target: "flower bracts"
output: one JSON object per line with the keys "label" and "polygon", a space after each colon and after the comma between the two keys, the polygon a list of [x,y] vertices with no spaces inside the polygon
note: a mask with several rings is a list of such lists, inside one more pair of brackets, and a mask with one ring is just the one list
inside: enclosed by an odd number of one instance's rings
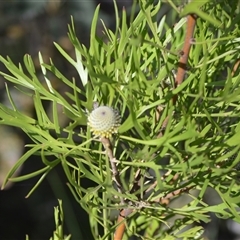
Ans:
{"label": "flower bracts", "polygon": [[96,136],[109,138],[115,133],[117,133],[119,127],[121,122],[121,118],[117,110],[114,110],[113,108],[106,106],[100,106],[93,110],[88,117],[88,124],[90,127],[91,132]]}

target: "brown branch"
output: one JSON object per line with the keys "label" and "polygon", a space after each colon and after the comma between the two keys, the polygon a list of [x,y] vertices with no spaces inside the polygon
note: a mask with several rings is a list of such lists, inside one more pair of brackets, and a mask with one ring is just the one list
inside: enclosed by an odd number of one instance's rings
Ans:
{"label": "brown branch", "polygon": [[178,68],[175,81],[175,87],[176,87],[182,83],[184,79],[185,73],[187,69],[187,66],[189,54],[192,43],[193,35],[196,22],[196,18],[194,15],[190,15],[187,17],[187,21],[186,34],[183,48],[181,52],[182,53],[180,59],[178,66]]}
{"label": "brown branch", "polygon": [[114,240],[122,240],[124,232],[126,227],[125,222],[125,218],[130,215],[133,211],[135,209],[125,208],[127,209],[122,209],[118,217],[117,224],[119,224],[117,228],[116,229],[114,236]]}
{"label": "brown branch", "polygon": [[[108,138],[102,137],[100,140],[102,143],[105,149],[107,155],[109,159],[111,165],[113,176],[113,180],[116,184],[118,192],[122,194],[123,189],[120,178],[118,170],[116,164],[116,158],[114,156],[111,142],[110,141]],[[125,202],[123,198],[124,197],[120,197],[121,204],[124,205],[125,203]]]}
{"label": "brown branch", "polygon": [[240,59],[237,59],[237,60],[234,65],[233,68],[231,76],[233,77],[238,69],[240,64]]}
{"label": "brown branch", "polygon": [[[196,16],[192,15],[189,15],[187,18],[186,34],[183,48],[181,52],[181,56],[178,64],[178,68],[175,80],[175,88],[176,88],[183,82],[185,74],[187,69],[187,65],[189,56],[190,49],[192,44],[193,36],[194,31],[196,23]],[[176,94],[173,98],[173,103],[175,104],[177,100],[177,96]]]}
{"label": "brown branch", "polygon": [[191,186],[189,187],[184,187],[176,190],[167,194],[164,197],[160,197],[162,198],[156,200],[156,202],[160,202],[158,203],[163,204],[168,205],[171,199],[172,198],[177,196],[185,192],[187,192],[195,186]]}

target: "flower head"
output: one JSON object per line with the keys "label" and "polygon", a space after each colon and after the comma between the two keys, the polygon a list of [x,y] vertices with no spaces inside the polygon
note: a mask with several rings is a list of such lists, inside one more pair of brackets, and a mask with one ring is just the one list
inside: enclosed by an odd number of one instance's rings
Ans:
{"label": "flower head", "polygon": [[90,130],[92,131],[94,135],[102,137],[111,138],[112,134],[117,133],[118,127],[119,127],[121,122],[121,118],[117,110],[114,110],[113,108],[106,106],[101,106],[96,108],[92,111],[88,117],[88,125],[90,126]]}

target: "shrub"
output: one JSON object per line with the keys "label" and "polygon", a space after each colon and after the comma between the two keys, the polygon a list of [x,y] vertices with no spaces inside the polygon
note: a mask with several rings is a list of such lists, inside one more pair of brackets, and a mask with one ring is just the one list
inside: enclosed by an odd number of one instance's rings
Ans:
{"label": "shrub", "polygon": [[[16,65],[8,58],[0,57],[1,61],[9,71],[0,73],[7,81],[12,83],[24,95],[32,97],[36,113],[36,118],[30,117],[19,111],[6,84],[6,90],[12,108],[0,104],[0,123],[23,129],[33,142],[25,146],[27,150],[7,175],[4,185],[9,181],[16,182],[39,176],[39,179],[29,192],[29,197],[53,168],[60,163],[68,179],[68,185],[73,197],[88,214],[94,239],[121,239],[123,233],[125,237],[136,236],[142,239],[200,239],[205,236],[203,224],[211,221],[210,213],[215,214],[218,218],[229,219],[239,222],[239,188],[237,166],[239,159],[239,95],[240,91],[239,58],[239,13],[236,9],[238,3],[215,3],[208,1],[194,1],[179,8],[171,2],[172,8],[180,12],[174,26],[167,25],[166,15],[161,16],[161,2],[144,1],[134,6],[129,19],[124,8],[120,16],[116,7],[116,32],[112,31],[105,26],[103,21],[104,36],[100,39],[96,34],[98,23],[99,6],[97,7],[92,23],[89,49],[79,42],[75,33],[73,21],[69,27],[69,37],[75,49],[74,59],[55,42],[56,47],[64,58],[75,68],[79,75],[76,79],[68,79],[54,64],[53,60],[45,64],[39,52],[39,59],[44,81],[40,80],[30,56],[24,55],[23,64]],[[115,124],[110,134],[102,134],[101,120],[95,126],[96,114],[87,122],[94,105],[110,107],[106,114],[112,117]],[[32,155],[40,155],[45,166],[37,171],[21,176],[13,177],[14,172]],[[54,87],[51,80],[52,75],[68,87],[69,91],[62,95]],[[83,187],[81,182],[84,177],[90,180],[94,186],[87,188]],[[61,114],[69,118],[69,123],[66,127],[60,125]],[[52,106],[52,118],[44,107],[45,103]],[[206,199],[207,193],[215,198],[214,203]],[[136,6],[140,8],[138,13],[133,12]],[[122,121],[118,129],[120,114]],[[101,226],[104,232],[101,236]]]}

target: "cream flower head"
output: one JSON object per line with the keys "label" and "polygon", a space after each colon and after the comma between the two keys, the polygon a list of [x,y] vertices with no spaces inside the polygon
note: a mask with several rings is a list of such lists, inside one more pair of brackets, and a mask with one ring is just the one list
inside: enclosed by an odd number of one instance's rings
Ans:
{"label": "cream flower head", "polygon": [[109,138],[113,135],[111,134],[117,133],[118,127],[119,127],[121,122],[121,118],[117,110],[114,110],[113,108],[106,106],[101,106],[96,108],[89,114],[88,119],[88,124],[90,127],[91,132],[96,136]]}

